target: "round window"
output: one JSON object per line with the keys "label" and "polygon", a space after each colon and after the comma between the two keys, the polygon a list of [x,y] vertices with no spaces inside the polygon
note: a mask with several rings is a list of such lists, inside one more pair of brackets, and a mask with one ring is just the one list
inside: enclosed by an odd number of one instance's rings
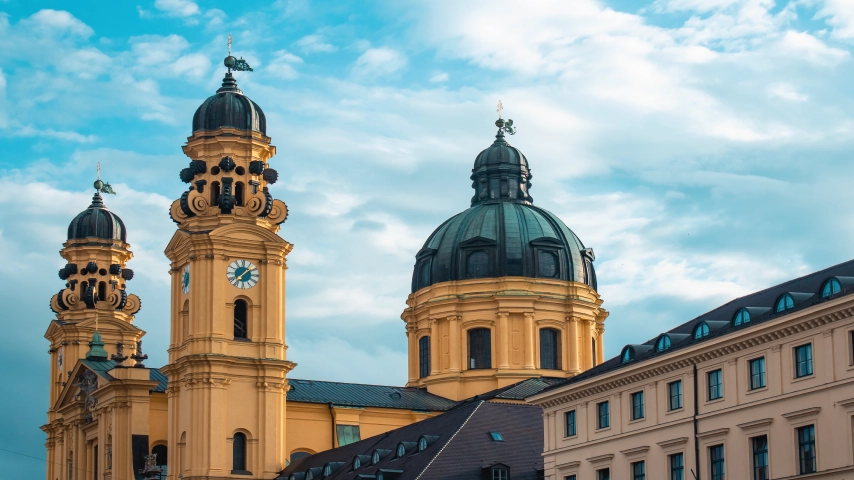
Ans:
{"label": "round window", "polygon": [[558,276],[558,257],[554,252],[544,251],[540,251],[538,255],[539,276],[542,277],[553,278]]}

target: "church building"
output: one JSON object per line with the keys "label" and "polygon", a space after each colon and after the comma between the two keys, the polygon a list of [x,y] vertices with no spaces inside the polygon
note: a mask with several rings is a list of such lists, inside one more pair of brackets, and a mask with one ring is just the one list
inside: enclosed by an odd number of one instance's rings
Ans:
{"label": "church building", "polygon": [[[277,234],[288,216],[287,204],[271,195],[270,187],[279,179],[263,110],[240,91],[231,69],[240,61],[229,55],[222,87],[199,106],[192,120],[192,132],[182,149],[190,161],[178,172],[187,189],[168,211],[177,228],[165,250],[171,272],[169,364],[157,369],[146,365],[142,346],[143,330],[133,322],[142,300],[129,292],[132,233],[100,197],[106,186],[99,179],[91,205],[72,220],[60,254],[68,263],[58,272],[64,286],[49,303],[56,314],[47,331],[51,358],[47,437],[47,480],[79,480],[275,478],[294,460],[433,419],[429,425],[453,425],[463,412],[481,411],[486,419],[509,413],[513,404],[602,363],[605,311],[598,296],[593,254],[558,217],[532,204],[530,167],[525,156],[505,140],[515,131],[511,120],[498,119],[496,140],[476,157],[470,178],[474,192],[470,207],[439,226],[416,255],[411,291],[401,317],[408,342],[408,383],[402,388],[300,379],[298,365],[286,356],[286,259],[294,246]],[[526,471],[535,472],[543,460],[525,458]],[[515,405],[526,410],[519,418],[540,418],[534,407]],[[525,434],[541,439],[540,430],[524,430]],[[423,442],[445,442],[442,433]],[[489,466],[502,479],[503,467]]]}

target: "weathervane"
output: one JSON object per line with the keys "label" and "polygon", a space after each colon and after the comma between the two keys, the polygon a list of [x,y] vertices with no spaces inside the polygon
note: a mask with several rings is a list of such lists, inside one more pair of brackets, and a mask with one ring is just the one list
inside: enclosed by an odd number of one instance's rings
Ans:
{"label": "weathervane", "polygon": [[499,135],[503,132],[513,135],[516,133],[516,129],[513,125],[513,119],[508,119],[506,120],[502,119],[503,105],[501,101],[499,100],[496,111],[497,111],[499,119],[494,123],[499,129]]}
{"label": "weathervane", "polygon": [[254,71],[243,58],[237,59],[231,55],[232,36],[233,35],[229,34],[227,43],[228,49],[228,55],[223,62],[230,72],[233,70],[236,71]]}
{"label": "weathervane", "polygon": [[93,186],[96,190],[98,192],[106,194],[115,194],[115,192],[112,188],[110,184],[103,182],[100,178],[100,162],[98,162],[97,167],[97,179]]}

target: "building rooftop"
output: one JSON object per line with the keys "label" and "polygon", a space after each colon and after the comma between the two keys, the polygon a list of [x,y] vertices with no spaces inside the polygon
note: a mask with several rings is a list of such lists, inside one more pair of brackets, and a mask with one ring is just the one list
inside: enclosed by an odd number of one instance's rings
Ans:
{"label": "building rooftop", "polygon": [[281,472],[279,479],[305,480],[307,472],[311,471],[313,479],[321,477],[328,480],[379,478],[402,480],[421,478],[439,478],[447,480],[481,478],[484,470],[499,465],[509,469],[510,478],[517,480],[534,480],[543,466],[541,451],[543,428],[541,408],[529,405],[492,403],[480,400],[463,403],[446,413],[354,443],[297,460]]}
{"label": "building rooftop", "polygon": [[288,379],[290,389],[287,393],[287,401],[292,402],[317,403],[356,407],[376,407],[431,411],[445,411],[450,409],[458,403],[430,393],[425,390],[417,388],[360,384],[298,379]]}
{"label": "building rooftop", "polygon": [[655,337],[643,343],[625,346],[619,355],[609,359],[597,366],[571,378],[547,387],[544,391],[559,388],[642,362],[667,353],[706,341],[816,305],[829,300],[854,293],[854,260],[845,262],[780,284],[733,300]]}

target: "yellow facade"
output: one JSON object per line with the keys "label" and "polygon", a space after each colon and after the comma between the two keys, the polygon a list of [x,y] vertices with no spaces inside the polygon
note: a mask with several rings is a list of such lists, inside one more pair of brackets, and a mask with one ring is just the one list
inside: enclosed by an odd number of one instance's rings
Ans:
{"label": "yellow facade", "polygon": [[[432,393],[455,400],[460,400],[535,377],[570,377],[603,361],[602,339],[607,311],[601,307],[602,300],[594,290],[584,283],[522,277],[502,277],[442,282],[419,290],[409,296],[402,318],[407,324],[409,386],[423,387]],[[478,328],[489,329],[492,342],[490,368],[474,368],[469,364],[468,331]],[[540,363],[540,329],[551,328],[560,333],[559,369],[544,369]],[[419,342],[424,337],[430,338],[429,375],[421,377]]]}

